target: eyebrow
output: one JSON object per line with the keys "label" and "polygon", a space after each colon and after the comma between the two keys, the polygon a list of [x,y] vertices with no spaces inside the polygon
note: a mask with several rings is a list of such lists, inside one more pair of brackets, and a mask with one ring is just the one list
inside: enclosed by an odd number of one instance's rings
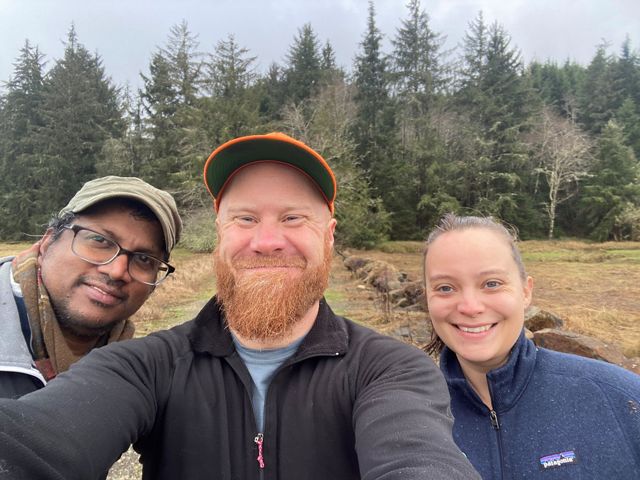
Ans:
{"label": "eyebrow", "polygon": [[[242,213],[251,213],[260,208],[261,205],[253,204],[251,205],[246,205],[242,206],[230,207],[226,210],[228,215],[232,215]],[[298,205],[296,204],[291,204],[279,208],[279,211],[284,212],[288,212],[293,211],[307,214],[311,214],[313,212],[313,208],[309,206]]]}
{"label": "eyebrow", "polygon": [[[122,248],[121,243],[122,240],[112,231],[107,228],[99,226],[93,226],[89,227],[85,227],[95,231],[100,234],[101,234],[114,241]],[[153,248],[149,248],[141,247],[143,248],[125,249],[134,252],[148,254],[155,257],[159,259],[163,259],[163,253]]]}
{"label": "eyebrow", "polygon": [[[481,277],[492,275],[504,275],[508,273],[508,271],[504,269],[495,268],[497,269],[491,269],[485,270],[478,272],[476,276]],[[427,280],[434,281],[445,280],[449,280],[455,278],[454,276],[446,274],[435,274],[435,275],[427,277]]]}

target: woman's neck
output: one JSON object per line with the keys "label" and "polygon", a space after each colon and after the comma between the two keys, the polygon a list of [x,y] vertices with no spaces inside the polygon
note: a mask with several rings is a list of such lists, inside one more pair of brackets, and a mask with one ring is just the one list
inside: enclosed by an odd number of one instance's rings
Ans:
{"label": "woman's neck", "polygon": [[491,410],[493,410],[492,402],[487,379],[487,371],[483,368],[474,365],[459,357],[457,357],[466,379],[484,404]]}

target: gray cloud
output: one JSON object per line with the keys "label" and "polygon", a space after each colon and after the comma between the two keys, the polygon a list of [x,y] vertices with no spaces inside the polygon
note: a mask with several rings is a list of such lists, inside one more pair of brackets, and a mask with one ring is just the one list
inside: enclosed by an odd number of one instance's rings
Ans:
{"label": "gray cloud", "polygon": [[[139,85],[139,72],[146,71],[151,54],[156,48],[165,44],[171,26],[185,19],[191,31],[198,34],[201,51],[211,52],[218,41],[233,33],[240,45],[247,47],[265,69],[273,62],[283,63],[290,45],[299,28],[310,22],[322,43],[328,40],[332,43],[339,63],[349,70],[366,27],[368,0],[325,0],[321,2],[308,0],[100,0],[89,2],[85,0],[0,0],[0,81],[6,81],[12,73],[14,62],[26,38],[40,47],[50,64],[63,54],[63,42],[73,21],[81,43],[102,56],[107,73],[119,84]],[[430,16],[432,28],[446,36],[446,48],[452,48],[461,42],[468,25],[482,9],[486,22],[499,22],[512,37],[513,44],[522,50],[524,61],[553,59],[562,62],[568,57],[586,65],[594,54],[596,45],[604,39],[612,43],[612,51],[618,52],[626,34],[631,35],[632,47],[638,48],[640,25],[640,3],[636,0],[512,0],[423,0],[422,4]],[[406,14],[405,0],[376,0],[377,24],[384,35],[386,48]]]}

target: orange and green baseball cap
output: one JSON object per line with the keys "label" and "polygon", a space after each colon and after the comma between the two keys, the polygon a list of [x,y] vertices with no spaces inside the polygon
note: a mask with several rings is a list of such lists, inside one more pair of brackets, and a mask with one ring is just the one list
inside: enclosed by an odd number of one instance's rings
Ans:
{"label": "orange and green baseball cap", "polygon": [[328,164],[321,155],[303,143],[279,132],[275,132],[264,135],[253,135],[236,138],[223,144],[213,151],[207,160],[204,167],[204,179],[206,187],[214,199],[214,208],[218,211],[221,196],[235,173],[244,167],[255,162],[271,161],[286,164],[297,169],[310,178],[317,187],[324,198],[333,215],[337,187],[333,172]]}

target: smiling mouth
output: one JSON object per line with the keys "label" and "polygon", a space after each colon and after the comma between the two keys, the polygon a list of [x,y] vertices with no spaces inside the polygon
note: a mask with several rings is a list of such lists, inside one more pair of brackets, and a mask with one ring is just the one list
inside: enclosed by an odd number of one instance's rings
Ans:
{"label": "smiling mouth", "polygon": [[103,294],[112,296],[118,298],[122,298],[122,296],[114,291],[110,289],[105,289],[100,287],[100,286],[89,284],[90,287],[102,293]]}
{"label": "smiling mouth", "polygon": [[495,325],[493,324],[488,324],[490,325],[486,325],[475,327],[465,327],[461,325],[457,325],[457,328],[467,333],[481,333],[487,331]]}

